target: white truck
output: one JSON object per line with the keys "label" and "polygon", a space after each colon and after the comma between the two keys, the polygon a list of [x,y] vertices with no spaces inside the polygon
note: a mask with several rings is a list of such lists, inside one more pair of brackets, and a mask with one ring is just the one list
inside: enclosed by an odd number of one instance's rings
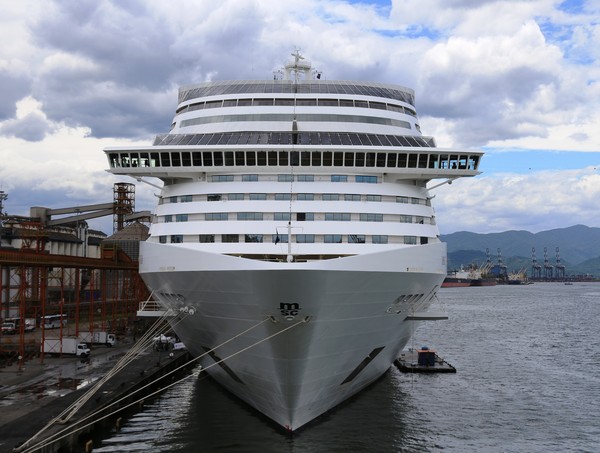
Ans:
{"label": "white truck", "polygon": [[88,344],[102,344],[108,347],[114,346],[117,342],[115,334],[109,333],[102,331],[97,332],[80,332],[79,335],[80,340]]}
{"label": "white truck", "polygon": [[60,338],[45,338],[43,343],[41,346],[41,352],[48,354],[55,355],[64,354],[75,355],[79,357],[88,357],[90,353],[90,350],[86,343],[81,341],[81,339],[76,337],[62,337],[62,343]]}
{"label": "white truck", "polygon": [[[6,318],[2,324],[2,334],[16,334],[20,332],[22,318]],[[35,330],[36,323],[34,318],[26,318],[24,321],[24,332],[30,332]]]}

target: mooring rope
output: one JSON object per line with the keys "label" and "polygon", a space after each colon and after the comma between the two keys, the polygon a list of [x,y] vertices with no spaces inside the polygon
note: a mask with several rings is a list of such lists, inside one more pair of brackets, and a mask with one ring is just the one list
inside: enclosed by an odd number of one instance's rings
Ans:
{"label": "mooring rope", "polygon": [[[49,444],[69,436],[74,431],[83,429],[92,425],[97,422],[113,415],[144,400],[160,393],[181,382],[190,377],[190,374],[178,380],[143,397],[121,407],[82,426],[77,426],[81,423],[93,417],[102,411],[113,406],[150,386],[181,369],[189,365],[203,357],[271,319],[272,318],[268,317],[258,323],[212,349],[197,357],[190,360],[184,364],[153,381],[106,406],[75,422],[75,424],[64,429],[29,447],[25,446],[58,419],[58,416],[41,431],[22,445],[14,449],[13,452],[26,453],[32,452]],[[238,351],[210,365],[202,370],[206,370],[246,351],[280,334],[285,332],[298,325],[307,322],[304,319],[281,330]]]}

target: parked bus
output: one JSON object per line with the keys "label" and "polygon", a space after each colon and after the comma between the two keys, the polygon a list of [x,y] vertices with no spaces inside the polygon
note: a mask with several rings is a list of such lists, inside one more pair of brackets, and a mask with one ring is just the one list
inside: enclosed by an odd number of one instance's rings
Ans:
{"label": "parked bus", "polygon": [[53,329],[58,328],[62,325],[63,327],[67,325],[67,314],[58,314],[56,315],[48,315],[41,317],[40,327],[41,325],[46,329]]}

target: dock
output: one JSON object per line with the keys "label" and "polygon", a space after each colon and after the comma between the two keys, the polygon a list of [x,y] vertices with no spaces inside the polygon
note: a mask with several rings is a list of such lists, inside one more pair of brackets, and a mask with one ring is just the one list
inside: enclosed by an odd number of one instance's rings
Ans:
{"label": "dock", "polygon": [[442,358],[434,351],[426,347],[417,350],[411,349],[402,352],[399,358],[394,362],[400,371],[411,373],[456,373],[456,368]]}
{"label": "dock", "polygon": [[[60,413],[90,389],[102,368],[84,364],[78,357],[52,359],[48,358],[43,365],[32,360],[21,369],[11,367],[0,369],[0,375],[0,451],[31,451],[22,446]],[[119,425],[123,419],[142,406],[144,397],[149,397],[158,389],[165,387],[191,372],[190,355],[186,350],[170,352],[149,350],[143,353],[103,385],[93,397],[82,405],[74,417],[66,424],[57,423],[41,434],[33,444],[48,438],[67,427],[72,428],[68,436],[47,442],[40,448],[35,448],[35,452],[78,451],[93,451],[91,443],[95,432]],[[93,350],[90,360],[105,361],[108,367],[126,353],[130,345],[120,345],[120,348],[97,348]],[[75,369],[68,378],[63,377],[56,383],[56,375]],[[186,366],[164,379],[159,379],[181,366]],[[90,414],[95,414],[90,420],[85,420]],[[136,390],[143,388],[141,392],[133,394]],[[101,418],[109,413],[113,414],[106,418]],[[135,401],[135,406],[127,407]]]}

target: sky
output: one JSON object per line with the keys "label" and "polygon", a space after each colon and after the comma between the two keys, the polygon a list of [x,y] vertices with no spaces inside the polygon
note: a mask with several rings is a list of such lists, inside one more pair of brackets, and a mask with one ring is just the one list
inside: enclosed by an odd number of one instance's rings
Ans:
{"label": "sky", "polygon": [[[420,126],[425,136],[435,136],[438,147],[484,150],[485,154],[476,178],[464,178],[434,189],[436,217],[442,235],[462,230],[483,233],[517,230],[535,232],[581,224],[600,228],[600,0],[381,0],[377,1],[305,0],[80,0],[76,1],[0,0],[0,141],[0,189],[9,195],[3,204],[6,214],[27,216],[32,205],[54,208],[112,202],[114,182],[136,182],[108,174],[104,147],[150,144],[156,134],[167,133],[175,112],[178,86],[208,81],[239,79],[269,79],[298,48],[327,79],[358,80],[397,84],[415,89]],[[153,187],[136,183],[136,210],[153,209],[156,200]],[[111,217],[88,221],[91,227],[112,234]]]}

